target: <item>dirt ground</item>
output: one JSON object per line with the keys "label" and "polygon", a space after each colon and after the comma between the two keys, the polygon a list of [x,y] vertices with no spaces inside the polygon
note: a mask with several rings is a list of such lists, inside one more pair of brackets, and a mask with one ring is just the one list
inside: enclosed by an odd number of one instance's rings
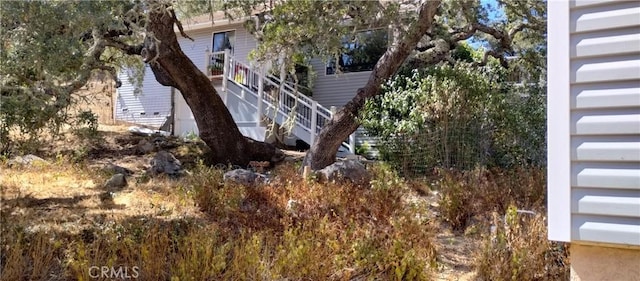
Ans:
{"label": "dirt ground", "polygon": [[[144,173],[153,154],[140,152],[140,144],[148,141],[149,137],[135,136],[127,132],[127,126],[117,125],[100,125],[101,137],[88,144],[84,143],[65,141],[50,143],[42,152],[49,163],[30,167],[13,166],[0,170],[0,208],[11,210],[11,216],[32,222],[33,232],[38,227],[77,233],[85,228],[110,222],[114,223],[122,219],[147,215],[168,220],[187,217],[204,219],[203,214],[199,211],[190,197],[179,191],[181,187],[180,182],[161,177],[147,177]],[[439,260],[437,280],[475,280],[472,266],[472,254],[479,245],[479,239],[473,236],[453,233],[446,225],[439,225],[436,240],[438,246]],[[156,145],[173,153],[187,167],[205,159],[197,158],[207,149],[204,145],[196,143],[186,143],[175,140]],[[105,181],[109,178],[109,174],[101,171],[109,163],[121,166],[135,172],[129,178],[129,186],[122,190],[110,190],[103,187]],[[424,200],[431,206],[433,216],[437,216],[437,194],[416,195],[412,200]],[[304,153],[294,152],[286,152],[290,157],[297,158],[303,157]],[[66,164],[76,158],[80,164]]]}

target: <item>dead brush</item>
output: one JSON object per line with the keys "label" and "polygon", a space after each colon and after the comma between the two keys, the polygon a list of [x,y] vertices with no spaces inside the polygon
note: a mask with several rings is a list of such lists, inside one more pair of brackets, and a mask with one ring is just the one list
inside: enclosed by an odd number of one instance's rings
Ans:
{"label": "dead brush", "polygon": [[[266,185],[250,187],[222,183],[222,170],[200,165],[193,169],[193,174],[185,177],[178,188],[167,188],[166,192],[182,192],[192,197],[202,213],[202,218],[172,218],[149,214],[99,219],[78,234],[71,234],[40,231],[30,234],[24,228],[32,222],[12,220],[10,226],[2,225],[2,249],[0,256],[1,280],[94,280],[90,268],[96,266],[128,268],[130,275],[134,266],[139,274],[136,280],[343,280],[363,279],[384,280],[431,280],[436,258],[433,229],[427,216],[418,209],[403,205],[402,198],[410,189],[389,171],[380,173],[374,179],[378,181],[375,188],[361,187],[348,184],[322,184],[302,179],[293,165],[275,168],[272,180]],[[290,199],[299,202],[295,208],[286,208]]]}
{"label": "dead brush", "polygon": [[563,243],[552,242],[547,239],[547,230],[545,217],[539,213],[534,215],[519,213],[515,207],[511,205],[503,218],[494,213],[493,219],[494,231],[483,238],[481,248],[475,253],[474,266],[477,272],[477,277],[481,280],[569,280],[569,268],[568,263],[569,259],[568,246]]}
{"label": "dead brush", "polygon": [[521,167],[508,170],[479,168],[469,171],[439,170],[439,179],[434,183],[440,193],[439,210],[445,220],[455,230],[460,231],[465,230],[472,218],[485,219],[491,219],[491,212],[505,213],[509,205],[515,205],[523,209],[544,209],[546,189],[546,174],[543,168]]}

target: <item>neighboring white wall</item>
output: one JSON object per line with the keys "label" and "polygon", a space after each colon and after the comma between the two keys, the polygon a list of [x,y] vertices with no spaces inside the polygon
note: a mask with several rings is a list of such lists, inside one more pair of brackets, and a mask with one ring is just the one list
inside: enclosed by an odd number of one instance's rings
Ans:
{"label": "neighboring white wall", "polygon": [[584,1],[569,2],[549,2],[549,95],[548,112],[549,136],[548,140],[549,166],[549,236],[552,240],[640,246],[640,2],[632,1]]}
{"label": "neighboring white wall", "polygon": [[[130,83],[126,72],[122,70],[119,76],[123,84],[117,91],[115,111],[115,119],[128,122],[155,127],[161,126],[169,116],[171,112],[171,89],[161,85],[157,82],[150,68],[146,65],[143,84],[139,94],[134,93],[135,87]],[[239,24],[232,25],[220,25],[198,30],[187,31],[188,35],[194,39],[193,41],[178,35],[178,40],[182,50],[202,72],[206,70],[206,50],[212,48],[212,37],[213,33],[222,31],[235,30],[234,55],[239,61],[247,62],[248,53],[256,47],[256,40]],[[175,101],[176,111],[176,135],[182,135],[194,131],[195,125],[192,113],[178,91]],[[191,124],[186,120],[191,120]]]}
{"label": "neighboring white wall", "polygon": [[122,82],[122,86],[116,90],[114,115],[116,121],[123,121],[158,128],[164,124],[171,111],[170,88],[162,86],[156,81],[151,69],[146,65],[142,87],[136,94],[134,85],[129,82],[129,76],[127,70],[123,70],[117,75]]}

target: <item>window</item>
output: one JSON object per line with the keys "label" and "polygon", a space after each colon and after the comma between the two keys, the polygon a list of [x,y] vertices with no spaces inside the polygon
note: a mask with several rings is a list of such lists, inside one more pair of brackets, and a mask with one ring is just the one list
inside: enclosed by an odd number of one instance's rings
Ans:
{"label": "window", "polygon": [[386,29],[371,30],[363,31],[356,34],[355,38],[343,40],[343,53],[338,58],[338,62],[334,58],[327,64],[326,73],[328,75],[334,74],[339,71],[344,72],[352,72],[371,71],[377,62],[387,49],[388,39],[388,34]]}
{"label": "window", "polygon": [[211,70],[210,74],[214,76],[222,75],[223,71],[224,63],[224,54],[220,53],[226,51],[224,50],[229,49],[232,54],[235,38],[235,31],[227,31],[223,32],[214,33],[212,37],[212,50],[213,54],[210,56],[210,60],[208,68]]}
{"label": "window", "polygon": [[224,32],[213,33],[212,46],[212,52],[220,52],[226,50],[224,49],[229,49],[233,51],[234,42],[235,38],[235,31],[228,31]]}

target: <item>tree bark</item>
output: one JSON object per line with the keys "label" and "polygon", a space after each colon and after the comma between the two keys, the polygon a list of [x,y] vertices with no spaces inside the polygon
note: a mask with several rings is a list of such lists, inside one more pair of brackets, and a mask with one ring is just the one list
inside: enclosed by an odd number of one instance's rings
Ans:
{"label": "tree bark", "polygon": [[149,10],[148,33],[142,55],[145,61],[149,63],[156,78],[162,85],[175,87],[179,90],[192,111],[199,131],[200,138],[208,145],[212,152],[214,161],[225,164],[246,165],[251,161],[273,161],[277,153],[275,146],[266,143],[253,140],[242,135],[228,110],[209,79],[182,51],[178,42],[174,27],[177,21],[174,14],[168,9],[160,8]]}
{"label": "tree bark", "polygon": [[428,0],[423,2],[420,7],[417,20],[413,23],[405,34],[397,28],[394,32],[394,44],[387,49],[375,66],[365,86],[357,90],[355,97],[336,113],[329,122],[321,131],[303,160],[303,166],[309,166],[314,170],[321,169],[335,162],[336,154],[342,142],[348,138],[360,125],[357,118],[367,99],[379,95],[382,83],[393,75],[416,47],[419,41],[431,27],[440,2]]}

